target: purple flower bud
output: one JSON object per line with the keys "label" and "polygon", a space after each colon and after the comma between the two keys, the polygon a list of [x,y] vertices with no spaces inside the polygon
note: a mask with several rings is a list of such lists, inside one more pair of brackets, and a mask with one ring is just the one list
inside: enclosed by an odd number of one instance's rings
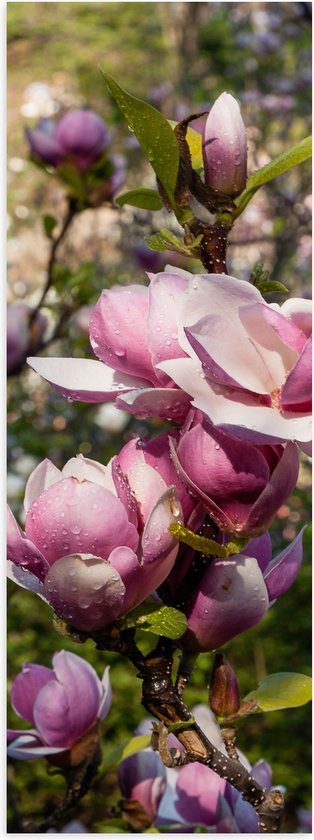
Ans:
{"label": "purple flower bud", "polygon": [[247,141],[245,128],[238,103],[232,95],[224,92],[216,100],[209,113],[203,134],[203,156],[205,172],[205,182],[212,188],[232,196],[236,196],[245,188],[247,176]]}
{"label": "purple flower bud", "polygon": [[[15,712],[33,726],[32,730],[8,730],[8,739],[11,743],[8,749],[9,756],[20,759],[57,756],[67,751],[73,751],[69,761],[73,764],[81,762],[75,760],[73,748],[92,727],[107,716],[111,703],[111,688],[109,678],[109,667],[106,668],[101,682],[91,664],[74,654],[63,650],[53,655],[53,669],[39,665],[26,663],[13,683],[11,694],[11,702]],[[98,739],[97,732],[91,744],[86,742],[87,749],[95,748]],[[76,758],[81,758],[82,753],[76,752]]]}
{"label": "purple flower bud", "polygon": [[56,167],[68,160],[74,160],[79,169],[85,170],[93,163],[100,158],[110,141],[109,131],[101,118],[93,110],[81,109],[66,114],[56,123],[49,119],[41,120],[34,129],[26,129],[26,136],[30,145],[31,153],[45,163]]}
{"label": "purple flower bud", "polygon": [[[169,574],[178,552],[178,544],[169,531],[169,525],[182,518],[182,509],[173,485],[169,487],[161,476],[157,476],[153,467],[145,463],[141,464],[141,479],[139,488],[137,474],[128,480],[123,473],[117,457],[106,467],[95,461],[79,456],[70,460],[61,472],[47,459],[36,467],[27,483],[24,504],[26,511],[25,534],[21,531],[10,510],[8,528],[8,557],[12,564],[13,579],[25,587],[34,590],[44,598],[60,616],[77,628],[88,631],[103,628],[141,603],[158,587]],[[149,497],[143,500],[142,487],[149,487]]]}
{"label": "purple flower bud", "polygon": [[7,315],[7,370],[9,374],[14,372],[22,365],[30,351],[36,352],[40,344],[44,332],[47,325],[47,320],[41,313],[37,313],[30,324],[32,309],[26,304],[17,304],[8,306]]}
{"label": "purple flower bud", "polygon": [[240,693],[238,680],[235,673],[228,662],[223,653],[216,653],[211,676],[209,698],[210,708],[217,716],[224,717],[234,714],[238,711],[240,704]]}

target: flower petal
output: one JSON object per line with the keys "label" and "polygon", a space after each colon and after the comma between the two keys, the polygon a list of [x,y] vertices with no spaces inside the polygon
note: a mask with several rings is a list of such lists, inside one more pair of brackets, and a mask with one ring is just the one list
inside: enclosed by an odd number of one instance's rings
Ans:
{"label": "flower petal", "polygon": [[298,405],[302,406],[307,404],[308,410],[311,411],[312,397],[312,338],[310,337],[305,344],[302,352],[297,362],[289,375],[281,392],[280,402],[284,409],[295,408],[298,412]]}
{"label": "flower petal", "polygon": [[212,770],[210,768],[196,762],[196,763],[184,766],[178,775],[176,790],[178,797],[176,803],[176,807],[182,818],[189,824],[203,824],[210,827],[215,825],[216,819],[216,811],[219,794],[223,795],[226,787],[226,782]]}
{"label": "flower petal", "polygon": [[39,737],[26,733],[15,740],[8,748],[7,752],[9,757],[22,760],[45,757],[45,756],[54,755],[64,751],[65,748],[55,747],[49,747],[41,744]]}
{"label": "flower petal", "polygon": [[35,701],[39,692],[43,686],[54,679],[54,675],[51,669],[40,665],[25,663],[21,671],[14,680],[11,691],[11,704],[17,714],[29,723],[35,725],[33,710]]}
{"label": "flower petal", "polygon": [[148,288],[140,285],[131,285],[126,287],[117,286],[103,292],[93,310],[89,326],[91,344],[96,355],[107,365],[132,376],[143,377],[151,382],[156,381],[150,352],[147,348],[146,331],[148,312]]}
{"label": "flower petal", "polygon": [[252,395],[223,387],[219,393],[196,365],[195,359],[178,359],[160,363],[160,367],[167,372],[176,383],[193,397],[192,404],[206,415],[214,425],[218,426],[229,435],[253,443],[265,443],[276,444],[281,441],[290,440],[307,441],[311,440],[311,418],[307,416],[299,416],[291,412],[280,413],[277,409],[266,406],[261,406]]}
{"label": "flower petal", "polygon": [[112,692],[109,674],[110,666],[106,666],[103,675],[101,682],[102,686],[103,695],[98,709],[97,716],[98,720],[103,720],[107,715],[111,706],[112,700]]}
{"label": "flower petal", "polygon": [[8,509],[7,544],[8,560],[24,571],[28,571],[42,581],[47,573],[49,566],[44,556],[34,543],[30,540],[26,536],[19,527],[9,507]]}
{"label": "flower petal", "polygon": [[268,596],[266,587],[256,559],[239,554],[226,560],[215,560],[205,573],[187,613],[189,629],[185,637],[191,649],[211,650],[221,646],[240,633],[259,622],[268,608]]}
{"label": "flower petal", "polygon": [[[75,742],[75,732],[72,731],[69,704],[64,688],[55,680],[43,687],[37,698],[34,708],[34,717],[39,734],[43,742],[49,746],[58,747],[65,749],[70,747]],[[76,696],[76,704],[79,705],[79,695]]]}
{"label": "flower petal", "polygon": [[138,543],[138,532],[134,525],[129,522],[124,506],[112,493],[101,486],[88,481],[80,482],[73,478],[65,478],[56,485],[48,488],[31,507],[27,515],[26,524],[26,533],[41,549],[50,565],[58,558],[75,553],[93,553],[106,559],[113,548],[120,544],[127,545],[136,550]]}
{"label": "flower petal", "polygon": [[24,510],[27,512],[29,508],[32,504],[42,492],[49,487],[62,479],[62,472],[47,458],[39,464],[32,472],[26,484],[24,500]]}
{"label": "flower petal", "polygon": [[293,542],[286,547],[282,552],[271,560],[264,572],[264,578],[268,593],[269,600],[273,601],[286,592],[291,586],[295,580],[302,562],[302,541],[305,525]]}
{"label": "flower petal", "polygon": [[[171,419],[179,423],[183,421],[190,407],[190,397],[180,389],[174,388],[155,388],[149,389],[145,388],[140,390],[130,390],[122,396],[117,396],[116,405],[131,414],[143,418],[154,416],[162,418]],[[171,362],[161,363],[164,365],[171,364]]]}
{"label": "flower petal", "polygon": [[[178,340],[177,312],[188,283],[187,278],[177,274],[162,272],[151,278],[149,290],[149,315],[147,327],[147,342],[152,355],[153,364],[157,365],[162,360],[180,357],[186,355],[179,345]],[[169,379],[165,374],[157,369],[157,376],[161,383],[166,385]]]}
{"label": "flower petal", "polygon": [[269,527],[277,511],[293,490],[297,482],[299,470],[299,457],[297,445],[289,440],[284,450],[283,454],[264,489],[259,497],[251,508],[246,521],[246,533],[250,534],[257,533]]}
{"label": "flower petal", "polygon": [[63,688],[67,697],[69,708],[69,723],[72,734],[77,737],[84,733],[95,721],[98,716],[99,705],[102,698],[102,685],[94,669],[87,661],[76,655],[67,651],[63,650],[54,654],[52,661],[56,678]]}
{"label": "flower petal", "polygon": [[159,757],[156,753],[151,750],[142,750],[127,758],[120,764],[119,771],[119,781],[123,796],[139,802],[150,817],[154,819],[157,813],[158,807],[166,788],[166,770]]}
{"label": "flower petal", "polygon": [[83,630],[95,630],[111,624],[122,612],[125,598],[125,587],[117,570],[101,558],[90,555],[78,554],[61,558],[54,563],[46,577],[44,591],[48,601],[59,615],[76,627]]}
{"label": "flower petal", "polygon": [[107,489],[112,490],[112,479],[107,467],[94,460],[84,457],[81,453],[68,461],[62,469],[61,479],[67,477],[73,477],[80,481],[88,481],[99,484]]}
{"label": "flower petal", "polygon": [[90,359],[73,358],[29,357],[27,361],[32,368],[65,396],[67,396],[72,400],[83,400],[87,402],[101,402],[112,399],[123,392],[127,393],[132,388],[147,388],[150,383],[143,379],[137,378],[121,373],[106,366],[102,362]]}

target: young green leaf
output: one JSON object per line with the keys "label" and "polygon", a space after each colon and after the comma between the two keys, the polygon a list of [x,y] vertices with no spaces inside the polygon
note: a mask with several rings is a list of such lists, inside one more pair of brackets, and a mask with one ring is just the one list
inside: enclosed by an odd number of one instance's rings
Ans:
{"label": "young green leaf", "polygon": [[100,65],[100,70],[110,91],[127,120],[129,126],[134,132],[164,189],[171,205],[175,206],[174,196],[179,164],[179,153],[176,138],[167,120],[151,105],[131,95],[121,87],[117,83],[112,77],[106,74]]}
{"label": "young green leaf", "polygon": [[145,240],[151,250],[158,251],[173,250],[187,257],[195,256],[194,249],[198,247],[202,239],[202,235],[195,238],[190,245],[185,245],[185,243],[165,228],[161,227],[159,232],[148,237],[145,237]]}
{"label": "young green leaf", "polygon": [[143,188],[140,188],[131,190],[115,198],[115,202],[121,207],[127,204],[143,209],[154,211],[162,210],[163,204],[157,191],[158,190]]}
{"label": "young green leaf", "polygon": [[185,615],[175,608],[163,606],[155,603],[144,603],[134,610],[119,622],[120,629],[126,629],[131,627],[135,627],[144,631],[149,632],[172,639],[180,638],[186,630],[187,624]]}
{"label": "young green leaf", "polygon": [[127,758],[139,751],[143,750],[150,746],[151,740],[151,734],[142,734],[144,735],[135,736],[127,743],[122,752],[121,757],[118,761],[122,761]]}
{"label": "young green leaf", "polygon": [[312,151],[312,138],[309,136],[299,143],[287,150],[260,169],[255,172],[249,177],[246,188],[236,200],[237,210],[234,214],[234,218],[240,215],[251,199],[259,187],[311,157]]}
{"label": "young green leaf", "polygon": [[312,682],[310,677],[306,675],[294,673],[283,672],[267,676],[259,685],[258,688],[251,692],[244,698],[244,702],[248,700],[255,700],[258,704],[259,711],[270,711],[300,706],[305,704],[310,701],[312,694],[311,686]]}
{"label": "young green leaf", "polygon": [[175,523],[169,526],[169,531],[180,541],[188,545],[198,551],[206,555],[211,555],[215,557],[226,558],[230,553],[226,547],[221,545],[215,541],[196,534],[195,533],[179,523]]}

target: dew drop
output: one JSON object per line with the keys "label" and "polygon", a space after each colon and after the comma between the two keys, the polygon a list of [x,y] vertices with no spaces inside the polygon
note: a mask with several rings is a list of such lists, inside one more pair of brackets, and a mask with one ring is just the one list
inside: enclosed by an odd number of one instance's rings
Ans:
{"label": "dew drop", "polygon": [[[77,523],[75,524],[73,524],[70,529],[72,534],[76,535],[80,533],[82,529],[82,527]],[[62,531],[62,533],[67,533],[63,531]]]}

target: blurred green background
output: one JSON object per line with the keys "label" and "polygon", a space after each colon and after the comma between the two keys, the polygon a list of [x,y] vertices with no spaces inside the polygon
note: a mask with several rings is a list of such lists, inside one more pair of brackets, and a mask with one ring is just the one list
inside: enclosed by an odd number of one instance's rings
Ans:
{"label": "blurred green background", "polygon": [[[309,133],[311,108],[311,46],[310,3],[157,3],[11,3],[7,5],[8,27],[8,161],[9,177],[8,220],[9,303],[24,300],[35,306],[45,280],[48,246],[41,218],[50,211],[60,222],[66,208],[62,185],[29,162],[24,125],[34,125],[40,117],[58,115],[63,108],[90,105],[112,126],[114,152],[125,154],[128,164],[126,188],[155,185],[153,175],[117,107],[110,98],[96,66],[100,63],[130,92],[151,102],[170,119],[177,119],[208,107],[224,89],[238,97],[248,132],[250,172]],[[116,416],[96,406],[67,403],[28,369],[9,379],[8,391],[9,452],[8,499],[20,520],[26,478],[39,461],[48,456],[60,467],[78,451],[105,463],[133,434],[155,434],[164,429],[161,420],[144,421]],[[58,285],[50,294],[45,311],[52,331],[64,302],[74,312],[96,301],[101,289],[114,283],[146,282],[134,249],[162,223],[177,229],[164,212],[153,214],[131,208],[104,207],[83,212],[75,221],[60,251],[61,270]],[[283,282],[295,296],[309,296],[310,258],[310,166],[304,165],[274,181],[256,195],[232,232],[229,260],[230,273],[247,279],[255,262],[261,258],[273,279]],[[53,652],[64,647],[87,657],[101,675],[104,665],[110,662],[114,699],[110,714],[104,725],[103,756],[132,733],[142,716],[139,682],[132,667],[114,655],[96,653],[91,642],[81,647],[58,635],[51,625],[51,611],[36,597],[9,584],[8,673],[12,680],[25,660],[50,665]],[[310,535],[306,532],[304,565],[292,590],[273,607],[260,625],[224,647],[239,676],[243,696],[267,673],[278,671],[310,672]],[[298,806],[310,806],[310,713],[307,707],[252,717],[240,725],[238,744],[252,762],[263,756],[274,767],[274,784],[283,784],[289,789],[284,831],[296,831]],[[62,782],[59,776],[47,776],[45,762],[9,762],[9,832],[20,831],[20,815],[49,812],[60,796]],[[279,551],[310,518],[310,473],[306,462],[301,468],[299,488],[280,512],[273,529],[274,546]],[[106,819],[119,798],[115,771],[109,770],[82,802],[77,813],[90,832],[97,832],[97,824]],[[80,320],[74,314],[62,329],[59,339],[48,347],[52,355],[93,355]],[[187,703],[206,702],[211,655],[201,655],[186,693]],[[9,724],[16,726],[16,717],[9,711]]]}

